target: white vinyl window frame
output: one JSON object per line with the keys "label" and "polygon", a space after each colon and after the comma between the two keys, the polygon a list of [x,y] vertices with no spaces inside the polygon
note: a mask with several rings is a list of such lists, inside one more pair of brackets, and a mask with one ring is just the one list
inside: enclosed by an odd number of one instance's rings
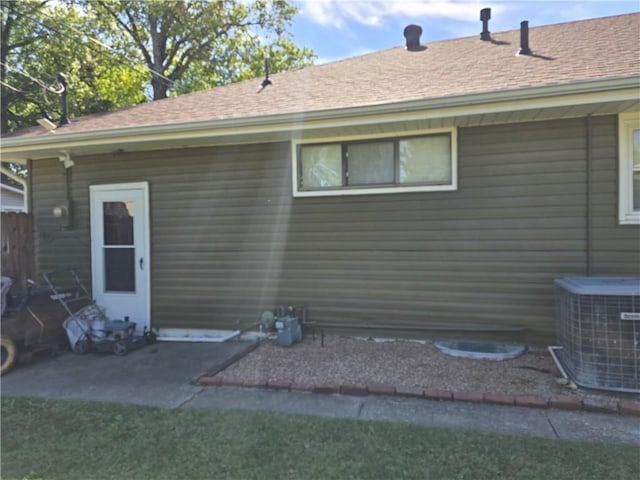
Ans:
{"label": "white vinyl window frame", "polygon": [[[291,144],[292,174],[292,189],[294,197],[311,197],[377,194],[386,194],[416,192],[456,191],[458,178],[457,165],[458,150],[457,145],[457,127],[439,129],[399,132],[388,135],[383,134],[305,139],[292,140]],[[300,167],[299,158],[300,147],[306,145],[327,145],[370,141],[372,142],[389,140],[394,141],[399,141],[413,137],[429,136],[440,134],[449,134],[451,143],[450,147],[451,159],[451,181],[445,184],[398,184],[385,186],[365,185],[356,187],[306,190],[299,188]]]}
{"label": "white vinyl window frame", "polygon": [[638,172],[639,166],[634,167],[633,150],[633,134],[634,130],[640,130],[640,113],[636,112],[632,113],[623,113],[619,114],[619,169],[619,224],[640,224],[640,210],[634,208],[634,184],[633,179],[634,171]]}
{"label": "white vinyl window frame", "polygon": [[[8,193],[8,198],[0,206],[0,210],[3,212],[16,212],[27,213],[29,212],[28,199],[28,185],[24,178],[18,176],[8,169],[3,166],[1,168],[1,173],[17,184],[21,186],[21,188],[14,187],[6,184],[2,184],[2,189]],[[2,197],[6,194],[3,192]]]}

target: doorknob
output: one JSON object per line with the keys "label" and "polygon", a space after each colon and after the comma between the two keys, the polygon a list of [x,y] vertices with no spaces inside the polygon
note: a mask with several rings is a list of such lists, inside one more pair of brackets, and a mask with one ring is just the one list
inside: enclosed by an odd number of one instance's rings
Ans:
{"label": "doorknob", "polygon": [[139,260],[139,266],[142,271],[143,268],[143,260],[142,256]]}

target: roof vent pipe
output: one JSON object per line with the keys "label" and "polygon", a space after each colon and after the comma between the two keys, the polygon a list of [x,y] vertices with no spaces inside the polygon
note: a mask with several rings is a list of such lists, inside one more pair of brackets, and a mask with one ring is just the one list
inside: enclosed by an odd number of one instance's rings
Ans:
{"label": "roof vent pipe", "polygon": [[262,83],[262,88],[265,88],[273,83],[271,81],[269,78],[269,60],[267,57],[265,60],[265,78]]}
{"label": "roof vent pipe", "polygon": [[420,45],[420,37],[422,33],[422,29],[420,26],[412,24],[407,26],[403,31],[406,41],[406,49],[409,51],[421,51],[427,48]]}
{"label": "roof vent pipe", "polygon": [[68,125],[70,122],[68,118],[68,109],[67,86],[67,82],[66,77],[63,73],[59,72],[56,76],[56,80],[62,87],[61,98],[62,114],[58,124],[58,126]]}
{"label": "roof vent pipe", "polygon": [[491,8],[483,8],[480,12],[480,19],[483,24],[483,29],[480,35],[480,39],[483,41],[487,41],[491,40],[490,33],[488,29],[488,22],[491,18]]}
{"label": "roof vent pipe", "polygon": [[532,51],[529,47],[529,32],[528,21],[521,21],[520,38],[520,42],[521,44],[520,49],[517,54],[520,55],[532,55]]}

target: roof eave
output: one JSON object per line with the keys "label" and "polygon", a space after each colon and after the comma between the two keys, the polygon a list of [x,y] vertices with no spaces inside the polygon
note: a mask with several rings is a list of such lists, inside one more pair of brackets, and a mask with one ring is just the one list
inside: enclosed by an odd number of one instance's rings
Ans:
{"label": "roof eave", "polygon": [[156,142],[160,136],[163,140],[193,138],[205,136],[242,136],[268,132],[289,132],[293,129],[302,130],[309,128],[317,128],[328,122],[335,126],[341,122],[353,123],[355,119],[367,119],[367,122],[390,121],[384,117],[400,115],[405,118],[418,114],[424,116],[427,111],[433,118],[451,115],[455,110],[472,114],[530,108],[551,107],[579,102],[589,102],[605,94],[610,101],[636,99],[640,90],[640,73],[628,76],[478,93],[454,96],[430,98],[355,107],[225,119],[134,127],[33,137],[4,138],[0,148],[4,161],[22,161],[29,159],[50,157],[53,150],[58,150],[116,142],[123,148],[129,143]]}

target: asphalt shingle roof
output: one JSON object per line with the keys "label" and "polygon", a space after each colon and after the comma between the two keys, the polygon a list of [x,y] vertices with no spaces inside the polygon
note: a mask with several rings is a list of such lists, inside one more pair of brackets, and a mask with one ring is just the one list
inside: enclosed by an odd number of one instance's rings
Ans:
{"label": "asphalt shingle roof", "polygon": [[[152,102],[122,110],[73,119],[71,124],[58,130],[57,134],[86,132],[128,127],[176,124],[190,122],[257,117],[275,114],[308,112],[386,104],[413,100],[442,98],[520,89],[529,87],[570,84],[583,81],[640,75],[640,13],[529,28],[532,56],[516,56],[520,46],[520,29],[491,34],[491,41],[481,41],[479,35],[429,43],[427,30],[420,42],[427,48],[416,52],[408,51],[402,46],[339,61],[271,75],[272,84],[258,93],[262,82],[261,78]],[[12,136],[46,134],[41,128],[18,132]],[[73,96],[73,85],[69,94]]]}

